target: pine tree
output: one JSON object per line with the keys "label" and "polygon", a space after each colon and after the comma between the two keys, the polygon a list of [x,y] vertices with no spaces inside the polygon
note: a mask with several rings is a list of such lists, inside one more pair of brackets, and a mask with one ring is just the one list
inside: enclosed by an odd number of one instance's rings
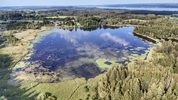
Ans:
{"label": "pine tree", "polygon": [[158,93],[157,89],[157,85],[154,83],[153,83],[150,89],[152,92],[152,96],[156,97]]}
{"label": "pine tree", "polygon": [[132,100],[131,96],[129,92],[129,90],[127,90],[124,94],[124,95],[121,100]]}
{"label": "pine tree", "polygon": [[168,100],[165,94],[162,96],[162,100]]}
{"label": "pine tree", "polygon": [[162,95],[163,91],[159,85],[157,92],[158,90],[158,95],[156,97],[157,100],[160,100]]}
{"label": "pine tree", "polygon": [[136,79],[138,78],[134,79],[133,84],[132,92],[133,91],[132,93],[133,97],[132,95],[133,100],[137,100],[141,98],[141,94],[140,85],[138,79]]}
{"label": "pine tree", "polygon": [[116,86],[115,92],[111,95],[111,99],[114,100],[121,100],[122,96],[121,91],[121,85],[120,84],[122,83],[118,82]]}
{"label": "pine tree", "polygon": [[151,99],[153,98],[153,95],[151,90],[149,89],[147,93],[147,94],[146,98],[150,100]]}

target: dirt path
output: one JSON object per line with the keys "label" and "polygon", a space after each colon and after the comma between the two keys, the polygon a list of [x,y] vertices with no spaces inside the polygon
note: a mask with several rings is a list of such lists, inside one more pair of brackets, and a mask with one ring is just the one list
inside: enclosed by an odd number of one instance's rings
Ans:
{"label": "dirt path", "polygon": [[80,85],[77,87],[76,88],[71,94],[69,98],[67,99],[70,100],[73,95],[77,90],[79,87],[83,85],[84,84]]}

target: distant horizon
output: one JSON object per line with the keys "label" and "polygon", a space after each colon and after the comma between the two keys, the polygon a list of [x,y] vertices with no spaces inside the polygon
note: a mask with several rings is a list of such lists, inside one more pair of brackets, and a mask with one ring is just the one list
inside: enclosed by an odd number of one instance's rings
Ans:
{"label": "distant horizon", "polygon": [[50,6],[67,6],[65,7],[70,6],[74,6],[72,7],[81,6],[96,6],[109,5],[128,5],[126,4],[130,5],[134,4],[132,5],[137,4],[178,4],[178,3],[127,3],[125,4],[105,4],[91,5],[87,4],[79,5],[18,5],[4,6],[0,5],[0,7],[28,7],[33,6],[37,7]]}
{"label": "distant horizon", "polygon": [[88,1],[81,0],[77,0],[73,1],[69,0],[27,0],[29,1],[23,0],[1,0],[0,6],[83,6],[81,5],[85,6],[89,6],[104,5],[114,5],[119,4],[117,5],[122,4],[120,5],[125,4],[174,4],[178,3],[178,0],[163,0],[165,1],[159,0],[151,0],[147,1],[135,0],[126,0],[122,1],[112,0],[86,0]]}

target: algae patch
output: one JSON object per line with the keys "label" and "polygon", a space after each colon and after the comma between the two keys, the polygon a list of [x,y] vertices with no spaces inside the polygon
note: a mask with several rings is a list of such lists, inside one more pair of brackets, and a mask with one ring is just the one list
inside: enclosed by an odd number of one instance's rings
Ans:
{"label": "algae patch", "polygon": [[126,60],[127,58],[126,57],[122,57],[122,59]]}
{"label": "algae patch", "polygon": [[146,57],[149,51],[150,50],[145,50],[145,53],[140,55],[136,54],[131,54],[129,57],[128,55],[129,61],[134,61],[140,59],[140,60],[144,60]]}
{"label": "algae patch", "polygon": [[128,64],[130,62],[126,62],[123,64]]}
{"label": "algae patch", "polygon": [[34,45],[33,44],[29,44],[31,45],[26,48],[31,49],[32,49]]}
{"label": "algae patch", "polygon": [[29,64],[29,62],[26,63],[21,61],[22,62],[17,63],[13,69],[14,70],[19,69],[17,68],[22,68]]}
{"label": "algae patch", "polygon": [[38,33],[35,39],[35,40],[30,41],[34,44],[37,43],[40,43],[41,42],[43,37],[55,31],[44,31],[39,33]]}
{"label": "algae patch", "polygon": [[[107,59],[97,59],[96,62],[101,69],[109,69],[113,67],[113,65],[120,65],[117,63],[114,62],[116,61],[112,61]],[[106,64],[106,62],[109,62],[111,64]]]}
{"label": "algae patch", "polygon": [[68,30],[56,29],[53,30],[56,32],[60,32],[58,33],[65,34],[70,33],[70,31]]}
{"label": "algae patch", "polygon": [[134,49],[137,50],[138,50],[138,51],[146,48],[142,47],[138,47]]}

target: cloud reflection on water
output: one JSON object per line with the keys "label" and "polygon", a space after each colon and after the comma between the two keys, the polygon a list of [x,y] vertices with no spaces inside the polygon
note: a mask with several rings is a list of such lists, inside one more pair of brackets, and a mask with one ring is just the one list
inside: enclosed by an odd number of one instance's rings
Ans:
{"label": "cloud reflection on water", "polygon": [[[84,35],[88,35],[89,32],[86,31],[81,31],[79,30],[77,31],[77,34],[71,34],[70,31],[67,32],[64,32],[65,30],[62,29],[56,29],[56,32],[59,32],[60,35],[60,38],[64,38],[66,41],[73,43],[73,44],[77,44],[79,39],[81,39],[82,36],[84,36]],[[66,31],[67,31],[67,30]]]}
{"label": "cloud reflection on water", "polygon": [[115,36],[113,36],[109,33],[104,33],[99,36],[105,39],[109,39],[115,42],[123,45],[126,46],[130,43],[125,41],[125,40]]}

